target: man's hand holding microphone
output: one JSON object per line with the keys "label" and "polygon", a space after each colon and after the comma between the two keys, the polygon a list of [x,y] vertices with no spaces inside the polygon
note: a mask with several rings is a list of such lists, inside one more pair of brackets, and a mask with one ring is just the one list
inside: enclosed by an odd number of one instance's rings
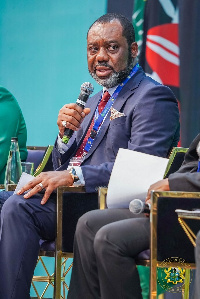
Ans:
{"label": "man's hand holding microphone", "polygon": [[[90,108],[84,108],[89,96],[93,91],[93,87],[91,83],[86,82],[81,85],[81,90],[78,98],[76,103],[67,104],[63,106],[59,112],[57,123],[59,128],[59,134],[62,139],[64,143],[68,143],[69,139],[70,139],[74,132],[78,130],[82,121],[86,115],[90,113]],[[44,195],[41,201],[41,204],[45,204],[49,198],[51,194],[57,187],[62,186],[69,186],[73,185],[74,181],[74,177],[68,169],[63,171],[53,171],[43,172],[35,178],[21,188],[17,193],[18,195],[22,195],[25,191],[30,190],[24,196],[25,200],[31,197],[42,190],[45,189]]]}
{"label": "man's hand holding microphone", "polygon": [[90,114],[90,108],[85,108],[86,101],[87,101],[90,95],[93,91],[94,89],[91,83],[87,82],[86,82],[81,85],[81,90],[78,98],[76,102],[77,103],[72,103],[64,105],[60,110],[58,116],[57,124],[59,128],[59,134],[62,139],[63,143],[68,143],[68,142],[71,137],[73,133],[73,132],[78,130],[82,121],[86,115]]}

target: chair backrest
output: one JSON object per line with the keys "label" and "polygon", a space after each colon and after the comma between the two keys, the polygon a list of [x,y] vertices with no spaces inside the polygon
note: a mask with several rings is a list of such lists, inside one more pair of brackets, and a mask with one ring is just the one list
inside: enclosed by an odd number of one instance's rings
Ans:
{"label": "chair backrest", "polygon": [[33,162],[34,164],[34,176],[35,176],[39,175],[42,171],[46,171],[53,170],[52,157],[51,158],[52,154],[53,146],[51,145],[46,146],[48,147],[31,146],[27,146],[28,151],[27,162]]}
{"label": "chair backrest", "polygon": [[179,169],[182,164],[184,160],[185,154],[187,152],[188,148],[178,147],[174,147],[171,152],[169,156],[169,162],[168,162],[164,176],[164,178],[167,178],[170,174],[175,172]]}

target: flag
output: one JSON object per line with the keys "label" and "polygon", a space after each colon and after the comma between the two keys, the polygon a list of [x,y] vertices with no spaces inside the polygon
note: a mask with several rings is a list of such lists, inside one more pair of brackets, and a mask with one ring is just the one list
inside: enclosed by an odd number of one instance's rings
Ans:
{"label": "flag", "polygon": [[134,9],[132,18],[132,22],[135,30],[135,41],[137,42],[138,46],[138,54],[139,56],[141,51],[143,40],[143,32],[144,14],[144,10],[146,2],[146,0],[134,0]]}
{"label": "flag", "polygon": [[146,73],[159,82],[170,87],[173,91],[179,100],[179,67],[180,63],[179,54],[178,27],[179,18],[178,7],[178,0],[170,1],[172,0],[147,0],[145,9],[144,20],[144,25],[143,46],[141,52],[140,59],[140,63],[143,67]]}
{"label": "flag", "polygon": [[200,88],[199,84],[200,78],[200,41],[198,36],[200,25],[200,20],[199,16],[200,8],[200,0],[147,0],[145,9],[143,33],[143,43],[140,56],[140,63],[143,67],[146,73],[159,82],[170,87],[176,96],[179,102],[181,121],[181,145],[187,147],[200,131]]}

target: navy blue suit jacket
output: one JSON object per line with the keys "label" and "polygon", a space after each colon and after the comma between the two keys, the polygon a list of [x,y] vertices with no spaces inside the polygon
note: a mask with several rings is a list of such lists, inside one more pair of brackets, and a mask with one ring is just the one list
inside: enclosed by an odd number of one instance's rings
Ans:
{"label": "navy blue suit jacket", "polygon": [[[108,114],[95,140],[91,149],[85,157],[81,166],[85,182],[85,187],[87,192],[95,192],[99,186],[107,186],[116,156],[119,148],[125,148],[159,156],[166,157],[173,146],[176,146],[179,139],[179,114],[177,101],[174,95],[170,89],[147,77],[140,67],[138,72],[131,78],[121,91],[112,107],[126,115],[110,121],[110,111]],[[65,154],[61,155],[54,146],[53,159],[54,169],[61,170],[67,169],[70,158],[74,156],[85,135],[93,117],[97,105],[101,96],[101,92],[88,99],[86,107],[91,109],[90,114],[86,116],[81,125],[79,131],[75,132],[69,142],[69,149]]]}

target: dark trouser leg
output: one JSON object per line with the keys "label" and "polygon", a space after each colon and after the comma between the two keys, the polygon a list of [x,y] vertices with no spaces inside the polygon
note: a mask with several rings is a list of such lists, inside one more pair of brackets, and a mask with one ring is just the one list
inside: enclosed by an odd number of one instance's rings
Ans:
{"label": "dark trouser leg", "polygon": [[14,191],[0,191],[0,223],[1,221],[1,212],[3,205],[8,198],[12,195]]}
{"label": "dark trouser leg", "polygon": [[52,198],[43,207],[40,203],[42,196],[38,195],[26,200],[21,196],[13,195],[7,200],[3,206],[1,214],[0,248],[0,267],[1,271],[0,288],[0,299],[26,299],[30,298],[30,287],[33,274],[37,259],[39,247],[39,240],[40,238],[52,240],[55,238],[55,211],[56,209],[55,202]]}
{"label": "dark trouser leg", "polygon": [[[105,299],[130,298],[142,298],[139,280],[134,260],[134,255],[145,249],[149,248],[149,219],[145,218],[140,219],[135,219],[134,215],[125,209],[109,209],[101,211],[99,210],[87,213],[79,219],[76,230],[74,246],[74,264],[73,268],[68,299],[96,299],[100,298]],[[118,240],[112,239],[114,250],[108,245],[108,249],[104,249],[104,242],[107,248],[107,236],[113,235],[109,231],[109,226],[114,222],[113,226],[118,225],[118,220],[121,228],[126,221],[131,221],[130,225],[124,227],[124,231],[120,229],[119,233],[115,232],[113,236]],[[103,286],[104,282],[110,276],[111,280],[114,273],[112,284],[107,283]],[[130,285],[130,291],[123,289]],[[112,273],[116,266],[119,271]],[[104,250],[107,251],[108,257],[105,257]],[[105,279],[101,276],[107,271]],[[138,220],[140,224],[136,225]],[[104,231],[107,226],[108,230]],[[103,234],[101,238],[101,230]],[[123,280],[121,275],[124,275]],[[131,292],[131,297],[129,295]],[[126,298],[127,291],[128,293]]]}
{"label": "dark trouser leg", "polygon": [[135,262],[135,257],[142,251],[149,248],[149,219],[127,219],[106,225],[97,232],[94,242],[94,247],[98,271],[98,274],[102,299],[109,299],[113,298],[118,299],[142,299],[140,283],[139,277]]}

